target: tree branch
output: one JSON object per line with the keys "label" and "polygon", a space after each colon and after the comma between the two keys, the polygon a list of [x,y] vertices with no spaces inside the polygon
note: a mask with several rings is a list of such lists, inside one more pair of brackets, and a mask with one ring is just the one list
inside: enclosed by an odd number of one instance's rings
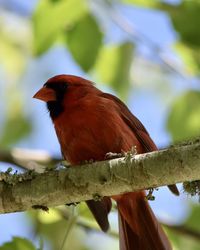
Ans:
{"label": "tree branch", "polygon": [[200,138],[192,141],[163,150],[134,156],[129,153],[126,157],[100,162],[64,169],[47,171],[41,174],[33,172],[29,172],[20,175],[5,173],[1,173],[0,178],[0,213],[29,210],[33,205],[50,206],[54,206],[62,204],[78,202],[93,199],[97,199],[103,196],[110,196],[123,193],[182,182],[196,180],[200,179]]}

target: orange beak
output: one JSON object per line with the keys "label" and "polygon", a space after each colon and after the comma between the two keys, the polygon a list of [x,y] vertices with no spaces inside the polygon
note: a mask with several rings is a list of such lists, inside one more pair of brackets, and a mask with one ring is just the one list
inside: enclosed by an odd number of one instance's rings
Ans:
{"label": "orange beak", "polygon": [[56,94],[54,90],[50,88],[43,87],[32,97],[40,100],[41,100],[45,102],[54,101],[56,101]]}

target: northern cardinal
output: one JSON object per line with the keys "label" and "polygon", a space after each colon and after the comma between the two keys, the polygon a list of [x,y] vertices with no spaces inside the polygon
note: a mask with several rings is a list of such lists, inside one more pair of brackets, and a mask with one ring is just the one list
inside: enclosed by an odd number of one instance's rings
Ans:
{"label": "northern cardinal", "polygon": [[[138,154],[157,150],[157,148],[142,124],[129,110],[125,104],[119,99],[111,94],[105,93],[96,88],[92,82],[83,78],[71,75],[59,75],[50,78],[34,96],[34,97],[47,103],[47,107],[50,113],[61,148],[64,158],[70,162],[72,166],[91,160],[98,161],[105,160],[105,157],[108,152],[118,153],[130,151],[133,146],[135,146]],[[144,191],[140,191],[116,196],[112,197],[117,203],[119,215],[119,228],[120,250],[168,250],[172,249],[170,244],[165,234],[152,211],[145,197]],[[99,225],[103,231],[107,231],[109,227],[108,217],[111,207],[111,198],[105,197],[100,201],[87,200],[87,204]],[[175,185],[168,186],[172,192],[178,195],[178,191]]]}

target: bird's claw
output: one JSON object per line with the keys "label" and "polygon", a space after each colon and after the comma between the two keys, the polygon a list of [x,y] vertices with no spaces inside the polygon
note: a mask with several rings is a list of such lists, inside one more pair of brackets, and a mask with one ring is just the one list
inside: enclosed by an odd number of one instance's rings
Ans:
{"label": "bird's claw", "polygon": [[107,154],[106,152],[105,159],[107,160],[111,159],[120,158],[124,156],[124,153],[123,152],[119,153],[108,152]]}

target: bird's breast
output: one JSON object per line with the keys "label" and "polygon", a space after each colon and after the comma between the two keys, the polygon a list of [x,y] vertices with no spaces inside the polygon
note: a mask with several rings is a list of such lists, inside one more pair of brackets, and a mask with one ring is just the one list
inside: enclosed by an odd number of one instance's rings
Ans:
{"label": "bird's breast", "polygon": [[62,152],[65,158],[72,164],[79,164],[91,160],[97,161],[104,160],[105,156],[108,152],[119,153],[122,151],[126,151],[130,150],[132,146],[136,146],[140,147],[139,143],[136,138],[134,134],[131,130],[116,111],[110,107],[105,107],[101,105],[95,105],[92,107],[82,105],[84,106],[79,106],[67,112],[62,113],[62,114],[54,123],[58,139],[61,145]]}

